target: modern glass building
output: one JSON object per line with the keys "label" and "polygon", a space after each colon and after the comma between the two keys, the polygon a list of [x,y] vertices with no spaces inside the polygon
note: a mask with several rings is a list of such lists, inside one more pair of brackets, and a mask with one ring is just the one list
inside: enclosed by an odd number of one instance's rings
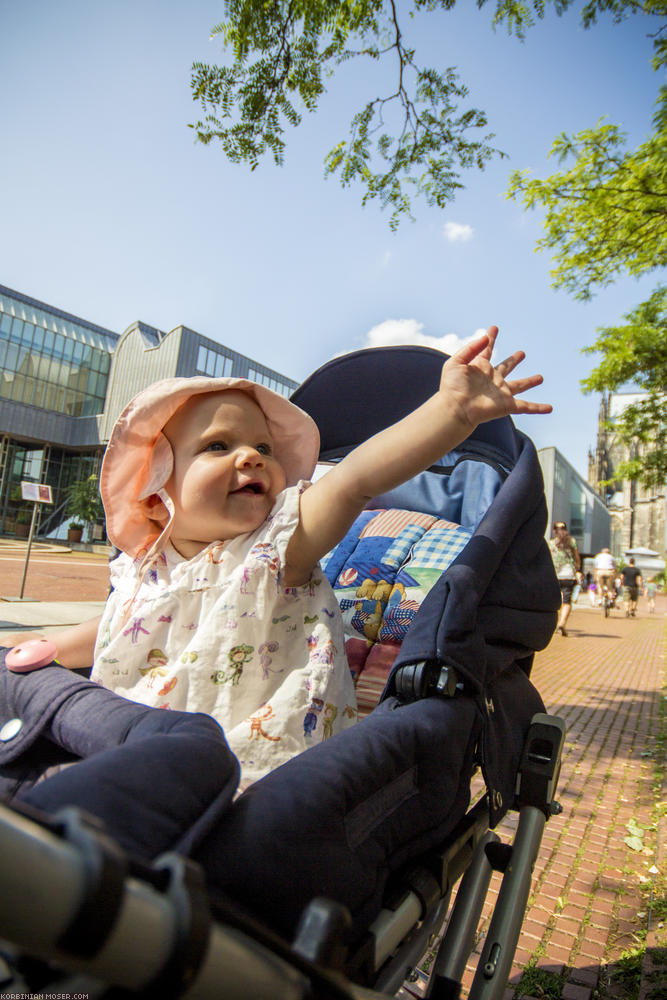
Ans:
{"label": "modern glass building", "polygon": [[602,547],[610,545],[610,514],[602,500],[554,446],[538,450],[538,457],[543,474],[548,514],[547,538],[551,537],[554,520],[563,520],[567,524],[569,532],[575,539],[582,556],[596,555]]}
{"label": "modern glass building", "polygon": [[[299,383],[181,325],[166,333],[139,322],[132,323],[121,335],[0,285],[0,536],[27,536],[33,504],[21,501],[21,481],[50,484],[54,498],[54,506],[40,505],[37,533],[43,537],[65,538],[67,526],[67,487],[97,474],[113,423],[127,402],[144,387],[161,378],[202,374],[243,376],[260,382],[287,396]],[[98,525],[95,534],[102,539],[104,526]]]}

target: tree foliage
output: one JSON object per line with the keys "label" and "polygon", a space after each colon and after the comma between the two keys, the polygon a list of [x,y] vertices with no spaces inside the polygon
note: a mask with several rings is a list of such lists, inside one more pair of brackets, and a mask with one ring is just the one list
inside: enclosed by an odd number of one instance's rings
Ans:
{"label": "tree foliage", "polygon": [[585,349],[586,353],[600,352],[602,360],[582,384],[584,391],[612,392],[629,382],[647,395],[629,405],[610,425],[620,440],[628,445],[631,457],[614,470],[617,479],[639,479],[647,488],[664,486],[667,472],[667,287],[659,286],[648,299],[625,316],[623,325],[597,329],[597,342]]}
{"label": "tree foliage", "polygon": [[667,96],[662,93],[655,118],[656,132],[634,150],[625,150],[626,137],[617,126],[600,122],[596,127],[569,136],[564,133],[556,137],[550,154],[563,163],[569,158],[575,160],[572,166],[543,180],[529,179],[526,172],[513,172],[508,196],[522,198],[526,208],[545,208],[545,235],[537,242],[538,249],[553,251],[556,267],[551,271],[554,287],[562,287],[579,299],[590,299],[594,288],[605,287],[623,273],[636,277],[667,265]]}
{"label": "tree foliage", "polygon": [[[394,229],[402,217],[410,214],[412,196],[422,196],[430,206],[444,207],[462,186],[461,171],[471,167],[483,168],[492,157],[505,155],[493,146],[484,110],[464,106],[468,92],[453,66],[423,67],[406,40],[405,23],[419,14],[451,10],[457,0],[403,0],[399,7],[398,0],[225,0],[225,19],[212,29],[212,37],[221,41],[229,60],[223,65],[194,63],[191,83],[193,97],[200,105],[202,117],[191,126],[202,143],[218,142],[232,162],[245,162],[254,170],[265,154],[281,165],[285,157],[285,128],[299,126],[304,111],[315,112],[326,89],[324,79],[350,60],[363,59],[371,66],[392,61],[395,85],[382,97],[368,97],[352,118],[348,136],[337,141],[325,157],[325,174],[336,174],[343,186],[359,184],[363,191],[362,204],[375,200],[391,211],[390,224]],[[551,6],[560,16],[574,0],[494,0],[492,22],[521,37]],[[619,19],[646,6],[636,0],[590,0],[581,7],[581,23],[589,27],[603,11]],[[478,8],[486,7],[488,0],[476,0]],[[369,92],[374,85],[369,71]]]}
{"label": "tree foliage", "polygon": [[[527,172],[512,173],[508,195],[522,200],[525,208],[542,208],[545,212],[544,233],[536,248],[552,252],[555,266],[551,272],[553,285],[581,300],[590,300],[595,291],[612,283],[621,275],[637,277],[661,270],[667,263],[667,87],[661,86],[656,103],[652,134],[634,149],[627,148],[627,136],[615,125],[603,122],[571,136],[563,133],[555,139],[550,153],[565,168],[543,180],[531,178]],[[625,323],[598,329],[596,342],[584,351],[599,354],[602,359],[582,385],[584,391],[612,392],[629,381],[644,395],[615,417],[609,426],[627,447],[629,458],[613,470],[617,479],[631,478],[650,488],[663,487],[667,478],[667,287],[659,285],[650,297],[624,317]],[[667,62],[667,25],[660,23],[653,35],[655,70],[663,69]],[[647,0],[626,5],[628,12],[667,17],[667,0]]]}
{"label": "tree foliage", "polygon": [[[662,86],[659,91],[653,122],[654,132],[635,149],[627,149],[627,137],[618,126],[603,122],[570,136],[563,132],[555,139],[550,153],[562,166],[569,160],[571,165],[543,180],[531,178],[528,171],[513,171],[507,196],[523,201],[525,209],[540,208],[545,210],[545,235],[537,244],[538,249],[552,251],[556,267],[551,272],[554,286],[564,288],[578,299],[589,300],[594,291],[611,283],[623,274],[638,277],[664,267],[667,262],[667,87]],[[638,13],[667,18],[667,0],[620,0],[612,5],[616,19],[626,13]],[[658,70],[667,66],[667,24],[661,24],[653,34],[654,68]]]}

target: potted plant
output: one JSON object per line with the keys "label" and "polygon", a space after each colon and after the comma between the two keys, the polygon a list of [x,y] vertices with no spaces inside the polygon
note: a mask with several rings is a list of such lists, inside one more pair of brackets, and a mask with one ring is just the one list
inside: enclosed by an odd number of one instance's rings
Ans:
{"label": "potted plant", "polygon": [[[67,489],[67,504],[66,511],[73,519],[68,528],[68,541],[80,541],[83,535],[83,531],[86,526],[90,529],[91,525],[103,519],[103,509],[98,487],[97,477],[93,475],[86,479],[74,482]],[[73,536],[76,531],[79,537]]]}
{"label": "potted plant", "polygon": [[82,540],[84,525],[74,520],[69,523],[67,531],[67,540],[70,542],[79,542]]}

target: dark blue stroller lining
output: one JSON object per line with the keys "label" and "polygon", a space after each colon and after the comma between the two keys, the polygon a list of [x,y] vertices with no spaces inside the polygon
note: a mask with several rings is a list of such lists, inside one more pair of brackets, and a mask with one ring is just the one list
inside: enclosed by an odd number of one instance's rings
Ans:
{"label": "dark blue stroller lining", "polygon": [[[5,800],[17,799],[51,814],[64,806],[76,806],[101,819],[119,844],[131,854],[149,860],[170,849],[187,854],[231,804],[239,779],[239,766],[216,722],[207,715],[151,709],[129,701],[56,665],[22,676],[6,670],[4,650],[0,654],[0,703],[4,719],[22,722],[16,736],[0,744],[0,792]],[[39,780],[51,768],[57,772]]]}
{"label": "dark blue stroller lining", "polygon": [[433,701],[402,708],[392,698],[351,730],[352,740],[332,738],[281,767],[247,790],[195,854],[214,883],[290,939],[309,900],[323,896],[346,905],[354,917],[353,939],[359,937],[379,911],[388,875],[413,855],[447,835],[468,806],[475,737],[480,725],[473,702],[457,706]]}
{"label": "dark blue stroller lining", "polygon": [[546,511],[540,468],[533,444],[524,435],[517,435],[521,451],[511,474],[503,484],[468,544],[429,592],[392,668],[385,694],[395,693],[397,677],[402,668],[420,663],[431,664],[436,671],[444,665],[453,669],[460,684],[475,697],[486,718],[482,742],[481,762],[489,794],[491,826],[495,826],[513,797],[513,777],[505,759],[502,731],[493,697],[495,683],[515,665],[529,675],[535,652],[545,647],[552,637],[559,600],[558,586],[544,538]]}
{"label": "dark blue stroller lining", "polygon": [[[446,839],[470,803],[470,786],[483,719],[474,698],[428,699],[403,706],[391,696],[358,725],[284,764],[245,792],[194,853],[213,883],[290,939],[307,902],[320,895],[347,905],[353,917],[351,940],[358,940],[379,912],[392,876],[414,858]],[[516,774],[530,720],[535,712],[544,711],[540,697],[521,670],[509,670],[494,686],[504,758]]]}
{"label": "dark blue stroller lining", "polygon": [[[430,471],[373,503],[435,513],[474,529],[473,537],[427,595],[402,646],[377,709],[356,726],[298,756],[262,779],[233,802],[238,774],[221,732],[201,724],[201,717],[139,707],[55,667],[30,677],[0,677],[0,728],[7,719],[21,718],[24,734],[6,742],[0,762],[5,794],[49,812],[72,803],[99,817],[127,850],[149,859],[167,849],[187,853],[201,864],[211,887],[224,893],[289,938],[304,906],[313,896],[325,895],[348,906],[353,918],[352,940],[359,940],[382,906],[396,871],[449,834],[468,807],[473,766],[481,762],[488,794],[490,824],[494,826],[514,801],[517,768],[532,715],[544,707],[529,678],[534,653],[549,643],[561,596],[544,537],[546,512],[541,474],[533,445],[507,419],[484,426],[438,466],[448,471]],[[362,352],[334,360],[305,382],[293,399],[316,418],[322,433],[323,460],[335,460],[361,440],[420,404],[437,387],[443,355],[426,349],[403,348]],[[31,782],[57,743],[73,759],[87,759],[31,787],[19,787],[22,776]],[[51,688],[40,699],[36,688],[48,675]]]}

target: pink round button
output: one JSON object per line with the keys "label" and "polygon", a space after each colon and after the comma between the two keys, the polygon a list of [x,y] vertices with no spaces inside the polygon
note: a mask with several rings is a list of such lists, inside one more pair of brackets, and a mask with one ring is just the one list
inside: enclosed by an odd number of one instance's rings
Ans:
{"label": "pink round button", "polygon": [[44,638],[27,640],[9,651],[6,657],[6,667],[13,672],[29,672],[45,666],[53,662],[57,655],[57,646],[52,640]]}

